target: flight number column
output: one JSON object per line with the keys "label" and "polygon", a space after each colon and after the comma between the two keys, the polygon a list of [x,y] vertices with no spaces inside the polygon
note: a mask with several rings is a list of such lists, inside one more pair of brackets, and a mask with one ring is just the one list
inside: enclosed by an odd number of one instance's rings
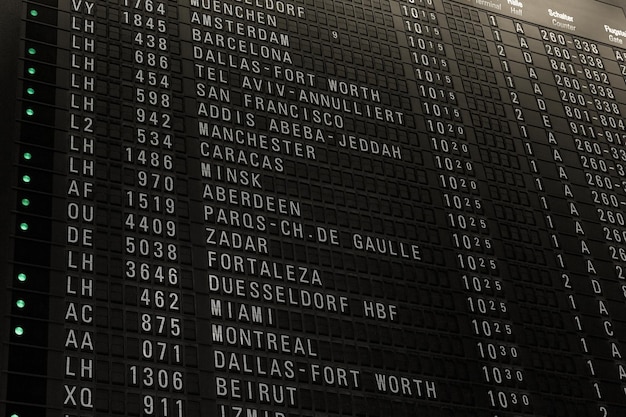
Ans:
{"label": "flight number column", "polygon": [[123,151],[124,185],[123,228],[123,245],[126,303],[137,307],[127,314],[126,329],[137,331],[135,336],[128,335],[129,359],[126,365],[127,385],[131,387],[132,398],[139,398],[140,415],[154,417],[179,417],[195,415],[199,407],[189,399],[189,394],[198,394],[198,388],[187,365],[188,358],[184,341],[194,338],[193,322],[185,322],[183,313],[193,313],[193,295],[185,293],[183,287],[192,288],[189,269],[184,266],[190,263],[190,248],[183,243],[189,240],[189,227],[183,224],[185,184],[176,174],[183,169],[177,162],[177,152],[184,152],[184,140],[177,134],[175,114],[182,111],[181,101],[174,101],[172,87],[174,82],[173,75],[178,64],[172,57],[177,45],[174,38],[177,7],[175,2],[144,0],[124,0],[120,13],[122,28],[129,30],[127,57],[131,59],[132,79],[124,87],[132,98],[132,107],[125,112],[133,118],[128,122],[132,127],[124,134]]}

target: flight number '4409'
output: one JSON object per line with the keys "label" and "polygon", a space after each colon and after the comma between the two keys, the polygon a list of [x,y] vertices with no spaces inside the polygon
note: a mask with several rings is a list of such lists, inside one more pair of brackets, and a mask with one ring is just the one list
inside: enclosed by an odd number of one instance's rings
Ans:
{"label": "flight number '4409'", "polygon": [[165,220],[148,216],[132,213],[126,215],[125,225],[128,230],[135,231],[142,233],[165,237],[174,238],[176,237],[176,222],[173,220]]}

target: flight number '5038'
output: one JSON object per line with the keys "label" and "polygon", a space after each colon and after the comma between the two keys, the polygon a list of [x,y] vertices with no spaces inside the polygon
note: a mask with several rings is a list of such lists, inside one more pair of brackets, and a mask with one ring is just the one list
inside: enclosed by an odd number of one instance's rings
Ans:
{"label": "flight number '5038'", "polygon": [[131,255],[136,255],[146,257],[151,257],[157,259],[165,259],[169,261],[176,261],[178,257],[177,245],[173,243],[165,243],[160,241],[143,238],[136,238],[133,236],[126,236],[125,253]]}

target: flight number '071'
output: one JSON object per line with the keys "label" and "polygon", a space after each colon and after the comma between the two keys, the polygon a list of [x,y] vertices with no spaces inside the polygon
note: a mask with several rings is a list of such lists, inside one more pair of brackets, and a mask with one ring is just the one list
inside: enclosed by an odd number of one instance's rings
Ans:
{"label": "flight number '071'", "polygon": [[181,345],[179,344],[148,339],[142,341],[142,359],[147,360],[155,360],[159,362],[167,362],[175,364],[179,364],[182,363],[181,354]]}

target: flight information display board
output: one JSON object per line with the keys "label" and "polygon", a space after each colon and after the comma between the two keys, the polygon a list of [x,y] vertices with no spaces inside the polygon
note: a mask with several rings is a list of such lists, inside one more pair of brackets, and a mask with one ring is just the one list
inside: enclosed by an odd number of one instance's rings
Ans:
{"label": "flight information display board", "polygon": [[0,417],[52,416],[233,417],[445,416],[480,417],[564,416],[615,417],[626,413],[626,121],[626,14],[622,7],[591,0],[284,0],[32,0],[0,4],[5,35],[2,48],[17,66],[2,64],[5,156],[2,190],[5,227],[0,245],[3,276],[0,363]]}

